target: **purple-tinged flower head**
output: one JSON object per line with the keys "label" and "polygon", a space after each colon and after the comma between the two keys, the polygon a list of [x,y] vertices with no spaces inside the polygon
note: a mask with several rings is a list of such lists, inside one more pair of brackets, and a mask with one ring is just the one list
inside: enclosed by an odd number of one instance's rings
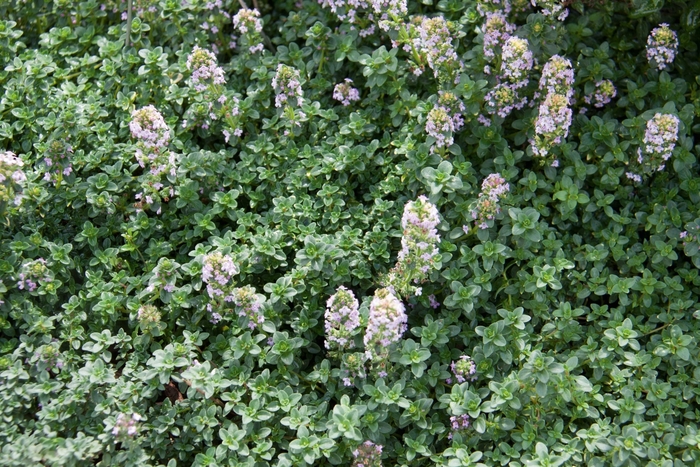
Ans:
{"label": "purple-tinged flower head", "polygon": [[[487,221],[493,220],[500,211],[500,201],[507,196],[511,187],[500,174],[495,173],[489,175],[482,183],[482,190],[480,193],[475,206],[471,213],[472,218],[475,222],[478,228],[485,229],[489,227]],[[465,233],[469,233],[469,227],[465,225],[463,229]]]}
{"label": "purple-tinged flower head", "polygon": [[225,297],[225,301],[234,303],[239,316],[248,318],[248,328],[253,329],[264,323],[265,319],[263,312],[264,296],[257,294],[255,288],[251,286],[246,286],[233,289],[229,295]]}
{"label": "purple-tinged flower head", "polygon": [[133,438],[138,432],[139,427],[138,422],[143,418],[138,414],[133,412],[130,416],[124,413],[119,413],[116,419],[114,426],[112,430],[112,434],[115,438],[115,443],[122,441],[126,438]]}
{"label": "purple-tinged flower head", "polygon": [[48,283],[53,281],[53,276],[47,265],[47,261],[42,258],[37,258],[39,259],[28,261],[22,264],[18,277],[17,285],[18,289],[34,293],[41,284]]}
{"label": "purple-tinged flower head", "polygon": [[626,172],[625,174],[627,178],[633,181],[633,182],[640,183],[642,182],[642,176],[633,172]]}
{"label": "purple-tinged flower head", "polygon": [[496,51],[504,45],[512,32],[515,31],[515,25],[508,22],[506,16],[499,11],[494,13],[487,13],[485,22],[482,28],[483,36],[483,50],[485,58],[489,61],[495,58]]}
{"label": "purple-tinged flower head", "polygon": [[137,318],[139,322],[142,326],[148,326],[155,323],[159,323],[161,319],[161,314],[157,307],[153,305],[147,304],[139,307],[137,314]]}
{"label": "purple-tinged flower head", "polygon": [[464,121],[462,114],[466,109],[464,103],[452,92],[439,90],[438,106],[444,108],[451,117],[453,122],[454,132],[459,131],[464,125]]}
{"label": "purple-tinged flower head", "polygon": [[678,139],[678,133],[680,121],[675,115],[657,113],[647,122],[645,134],[643,141],[643,149],[638,150],[638,162],[651,171],[660,171],[664,169],[666,161],[672,156],[672,152]]}
{"label": "purple-tinged flower head", "polygon": [[513,109],[521,109],[528,102],[526,97],[521,98],[513,85],[501,83],[493,88],[485,97],[485,105],[486,111],[490,114],[497,114],[500,118],[505,118],[510,114]]}
{"label": "purple-tinged flower head", "polygon": [[159,150],[167,146],[171,137],[171,133],[169,128],[159,111],[154,106],[150,105],[133,111],[131,115],[132,119],[129,125],[132,137],[138,140],[139,144],[143,145],[147,149]]}
{"label": "purple-tinged flower head", "polygon": [[192,52],[188,57],[187,62],[187,68],[191,70],[190,81],[194,88],[199,92],[206,90],[209,85],[222,85],[226,83],[223,69],[218,66],[216,57],[213,53],[196,45]]}
{"label": "purple-tinged flower head", "polygon": [[369,317],[365,334],[364,341],[367,357],[371,360],[380,360],[385,359],[388,355],[388,347],[393,343],[398,342],[405,331],[407,327],[407,317],[403,303],[390,292],[389,288],[383,288],[376,291],[370,305]]}
{"label": "purple-tinged flower head", "polygon": [[448,435],[448,439],[452,439],[455,433],[464,431],[468,429],[470,425],[470,417],[466,414],[456,416],[450,416],[450,424],[451,430]]}
{"label": "purple-tinged flower head", "polygon": [[218,251],[207,254],[204,258],[202,272],[202,279],[207,285],[207,292],[210,298],[224,297],[228,288],[233,282],[233,276],[239,273],[239,269],[235,264],[233,258],[229,255],[225,255]]}
{"label": "purple-tinged flower head", "polygon": [[60,369],[65,365],[61,359],[60,343],[55,339],[48,344],[40,346],[35,350],[34,355],[31,361],[36,362],[40,369],[45,369],[50,371],[56,369]]}
{"label": "purple-tinged flower head", "polygon": [[357,352],[354,353],[346,352],[342,354],[341,370],[341,374],[343,378],[343,382],[345,386],[350,386],[354,385],[356,380],[366,378],[366,370],[365,363],[367,360],[365,353]]}
{"label": "purple-tinged flower head", "polygon": [[325,326],[326,338],[325,347],[330,350],[336,348],[339,350],[351,349],[354,345],[353,338],[354,331],[360,326],[359,303],[352,292],[341,285],[335,293],[327,300],[327,308],[325,312]]}
{"label": "purple-tinged flower head", "polygon": [[529,48],[528,40],[517,37],[510,37],[505,43],[502,52],[501,74],[503,78],[511,83],[515,89],[526,86],[529,82],[528,75],[533,65],[533,55]]}
{"label": "purple-tinged flower head", "polygon": [[458,57],[452,44],[452,35],[449,28],[448,23],[441,15],[433,18],[423,18],[418,28],[418,37],[414,41],[414,46],[423,54],[425,54],[429,67],[433,70],[435,78],[439,76],[441,70],[454,68],[460,63]]}
{"label": "purple-tinged flower head", "polygon": [[[399,21],[407,15],[407,0],[370,0],[374,15],[374,19],[378,22],[379,28],[385,31],[389,30],[388,20],[395,21]],[[356,3],[356,0],[348,0],[348,4]]]}
{"label": "purple-tinged flower head", "polygon": [[51,181],[56,184],[63,175],[69,175],[73,170],[71,161],[71,157],[73,153],[73,149],[66,139],[55,139],[48,144],[44,153],[43,161],[45,170],[44,180]]}
{"label": "purple-tinged flower head", "polygon": [[428,298],[429,298],[430,306],[434,309],[435,309],[439,308],[440,304],[437,300],[435,296],[436,295],[431,294]]}
{"label": "purple-tinged flower head", "polygon": [[584,102],[589,105],[593,104],[597,108],[601,108],[608,103],[616,96],[617,92],[613,82],[607,79],[596,82],[595,93],[584,96]]}
{"label": "purple-tinged flower head", "polygon": [[565,8],[562,0],[531,0],[532,5],[535,7],[539,7],[543,16],[556,18],[559,21],[563,21],[567,18],[569,13],[568,8]]}
{"label": "purple-tinged flower head", "polygon": [[647,59],[652,66],[656,66],[660,70],[664,70],[668,65],[672,63],[677,52],[678,45],[678,41],[676,33],[670,29],[668,23],[662,23],[659,27],[655,28],[650,34],[647,41]]}
{"label": "purple-tinged flower head", "polygon": [[482,16],[486,16],[490,13],[498,12],[507,15],[511,12],[511,4],[510,0],[477,0],[477,9],[478,13]]}
{"label": "purple-tinged flower head", "polygon": [[26,180],[25,174],[22,168],[24,164],[20,158],[10,151],[0,151],[0,213],[5,205],[11,203],[17,205],[21,204],[22,199],[21,188]]}
{"label": "purple-tinged flower head", "polygon": [[241,9],[233,18],[234,29],[241,33],[242,36],[246,38],[249,52],[254,53],[262,51],[264,48],[261,35],[263,27],[259,11],[256,9]]}
{"label": "purple-tinged flower head", "polygon": [[354,459],[352,467],[382,467],[381,458],[383,447],[384,446],[375,444],[371,441],[367,440],[356,448],[353,452],[353,457]]}
{"label": "purple-tinged flower head", "polygon": [[567,99],[571,99],[573,95],[574,72],[570,60],[554,54],[544,66],[541,78],[539,84],[539,90],[549,94],[558,94],[566,96]]}
{"label": "purple-tinged flower head", "polygon": [[569,97],[563,94],[549,93],[539,108],[539,113],[535,123],[535,139],[531,141],[534,154],[540,157],[546,157],[549,153],[552,147],[561,144],[568,134],[569,128],[572,121],[572,111],[569,107]]}
{"label": "purple-tinged flower head", "polygon": [[476,365],[469,355],[463,355],[455,362],[453,361],[450,366],[452,372],[458,384],[459,383],[463,383],[467,381],[472,381],[476,380]]}
{"label": "purple-tinged flower head", "polygon": [[345,106],[349,106],[351,102],[360,100],[360,96],[359,92],[357,88],[352,87],[353,80],[349,78],[346,78],[343,83],[339,83],[335,85],[333,96],[334,99],[341,102]]}
{"label": "purple-tinged flower head", "polygon": [[511,0],[510,2],[511,8],[511,12],[514,14],[521,13],[529,12],[532,6],[530,0]]}
{"label": "purple-tinged flower head", "polygon": [[295,68],[279,63],[276,74],[272,81],[272,85],[276,93],[275,106],[279,108],[287,105],[300,106],[303,104],[303,92],[300,80],[300,72]]}
{"label": "purple-tinged flower head", "polygon": [[454,120],[449,114],[447,109],[440,106],[435,106],[429,113],[426,121],[426,125],[425,129],[428,135],[433,137],[436,140],[433,147],[431,147],[431,152],[433,152],[435,148],[446,148],[450,146],[454,143],[453,133],[455,132]]}

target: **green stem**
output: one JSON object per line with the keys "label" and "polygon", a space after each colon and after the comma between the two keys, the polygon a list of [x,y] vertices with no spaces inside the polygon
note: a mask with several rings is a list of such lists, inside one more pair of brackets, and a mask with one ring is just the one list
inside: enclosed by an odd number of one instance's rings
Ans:
{"label": "green stem", "polygon": [[126,39],[125,44],[127,48],[130,46],[131,22],[132,22],[132,0],[127,0],[127,20],[126,35]]}

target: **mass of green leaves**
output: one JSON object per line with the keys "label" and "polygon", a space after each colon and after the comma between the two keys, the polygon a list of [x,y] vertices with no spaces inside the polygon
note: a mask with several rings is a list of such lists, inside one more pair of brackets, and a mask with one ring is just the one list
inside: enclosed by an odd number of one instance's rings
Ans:
{"label": "mass of green leaves", "polygon": [[[383,466],[679,466],[700,464],[700,149],[693,137],[700,133],[699,0],[576,0],[564,2],[571,12],[562,23],[525,2],[509,15],[519,37],[527,38],[536,61],[526,91],[531,103],[486,127],[478,119],[498,74],[485,72],[481,7],[486,0],[410,0],[404,22],[439,16],[447,19],[460,65],[455,82],[438,77],[408,48],[391,46],[399,38],[392,28],[366,35],[316,0],[245,1],[262,12],[264,51],[253,53],[242,46],[231,20],[244,1],[136,0],[128,22],[125,1],[9,0],[0,3],[0,150],[14,152],[24,163],[23,202],[0,207],[0,465],[270,466],[351,465],[355,449],[367,439],[382,447]],[[390,350],[384,372],[369,371],[350,386],[344,384],[346,357],[329,353],[324,346],[326,300],[342,285],[355,293],[366,325],[371,297],[398,259],[404,204],[426,194],[441,214],[439,260],[417,296],[403,297],[409,328]],[[557,150],[559,167],[543,166],[530,149],[540,100],[535,94],[544,63],[555,53],[570,60],[575,73],[572,127]],[[136,198],[146,180],[129,127],[133,111],[151,104],[160,111],[171,130],[177,172],[167,180],[174,191],[155,212]],[[215,250],[231,255],[240,271],[235,281],[263,296],[264,324],[252,327],[231,307],[217,324],[211,321],[201,259]],[[225,93],[240,100],[241,137],[225,138],[220,121],[201,124],[209,102],[189,84],[188,56],[196,45],[214,51],[226,78]],[[624,176],[635,163],[648,120],[660,112],[679,117],[678,142],[665,168],[636,183]],[[454,134],[454,144],[434,150],[424,127],[441,91],[450,91],[464,103],[464,128]],[[472,213],[484,177],[500,172],[511,189],[488,228],[475,228]],[[299,69],[304,97],[299,122],[275,104],[273,81],[279,63]],[[644,55],[649,32],[664,21],[678,34],[679,48],[673,64],[659,72]],[[613,81],[618,95],[601,109],[583,103],[602,78]],[[346,107],[332,97],[334,86],[350,77],[362,98]],[[476,379],[458,383],[449,365],[468,354],[476,364]],[[53,176],[46,160],[59,149],[69,155],[72,170]],[[453,433],[450,417],[469,415],[470,428]],[[36,289],[19,286],[30,268],[39,277]],[[161,316],[150,323],[137,317],[145,304]],[[118,432],[129,416],[135,432]]]}

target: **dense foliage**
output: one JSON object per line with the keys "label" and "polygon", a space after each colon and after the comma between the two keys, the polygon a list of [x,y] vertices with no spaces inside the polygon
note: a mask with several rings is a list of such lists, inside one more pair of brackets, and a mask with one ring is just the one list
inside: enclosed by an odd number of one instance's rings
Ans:
{"label": "dense foliage", "polygon": [[10,0],[0,3],[0,215],[0,465],[138,465],[259,466],[348,465],[679,466],[700,463],[700,308],[700,179],[693,135],[700,132],[699,2],[675,0],[421,0],[303,0],[297,1],[159,0],[121,1]]}

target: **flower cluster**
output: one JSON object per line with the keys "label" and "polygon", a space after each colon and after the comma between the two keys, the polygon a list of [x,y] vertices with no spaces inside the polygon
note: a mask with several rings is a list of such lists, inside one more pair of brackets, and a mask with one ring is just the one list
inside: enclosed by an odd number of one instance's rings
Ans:
{"label": "flower cluster", "polygon": [[503,47],[502,53],[501,72],[502,78],[510,82],[515,90],[527,85],[529,81],[528,74],[533,65],[533,55],[529,48],[529,44],[526,38],[510,37]]}
{"label": "flower cluster", "polygon": [[403,229],[403,233],[401,241],[402,247],[398,254],[398,259],[396,264],[389,273],[385,282],[390,289],[401,296],[421,295],[422,289],[413,285],[424,281],[431,269],[435,269],[435,258],[439,253],[438,245],[440,241],[440,237],[437,232],[437,227],[440,222],[439,214],[436,206],[424,196],[419,196],[416,201],[410,201],[405,205],[401,224]]}
{"label": "flower cluster", "polygon": [[278,108],[288,104],[294,100],[299,107],[303,104],[303,91],[301,87],[300,76],[299,70],[283,64],[279,64],[277,70],[276,74],[272,81],[272,85],[276,93],[275,104]]}
{"label": "flower cluster", "polygon": [[40,285],[54,281],[53,280],[53,276],[49,268],[48,268],[46,260],[42,258],[38,258],[38,259],[26,262],[21,267],[18,277],[17,285],[18,289],[30,292],[35,292]]}
{"label": "flower cluster", "polygon": [[509,0],[477,0],[477,9],[478,13],[482,16],[486,16],[490,13],[495,12],[501,12],[505,14],[509,14],[511,10],[511,4]]}
{"label": "flower cluster", "polygon": [[374,12],[380,29],[387,31],[389,28],[387,20],[398,20],[404,17],[407,13],[407,0],[370,0],[373,12]]}
{"label": "flower cluster", "polygon": [[[643,167],[645,172],[662,171],[665,167],[665,162],[672,156],[672,152],[678,139],[678,132],[680,121],[676,115],[656,113],[653,118],[647,122],[645,134],[643,141],[643,149],[639,148],[637,161]],[[641,176],[631,173],[626,176],[635,181],[641,181]]]}
{"label": "flower cluster", "polygon": [[456,433],[464,431],[469,428],[470,424],[470,417],[466,414],[458,416],[450,416],[450,422],[451,430],[447,438],[451,440]]}
{"label": "flower cluster", "polygon": [[[477,226],[482,229],[488,228],[488,221],[493,220],[500,211],[500,207],[499,203],[508,193],[511,187],[500,174],[495,173],[489,175],[482,183],[482,190],[479,196],[474,209],[471,213],[472,218],[476,221]],[[463,229],[465,233],[469,233],[469,227],[465,225]]]}
{"label": "flower cluster", "polygon": [[233,278],[239,271],[238,267],[236,266],[232,257],[217,251],[206,255],[204,258],[203,267],[201,273],[203,282],[207,283],[207,292],[210,298],[222,297],[226,294],[227,288],[233,283]]}
{"label": "flower cluster", "polygon": [[349,78],[346,78],[343,83],[336,84],[334,89],[333,96],[334,99],[341,102],[345,106],[349,106],[352,101],[356,101],[360,100],[360,96],[359,92],[357,88],[352,87],[353,80]]}
{"label": "flower cluster", "polygon": [[36,361],[40,369],[45,369],[50,371],[54,369],[62,369],[65,363],[60,360],[61,355],[60,348],[60,343],[55,339],[49,344],[40,346],[35,352],[32,361]]}
{"label": "flower cluster", "polygon": [[489,114],[497,114],[499,117],[504,118],[508,116],[513,109],[520,109],[528,102],[526,97],[520,98],[516,89],[513,85],[502,83],[500,83],[489,92],[485,98],[485,105],[486,109]]}
{"label": "flower cluster", "polygon": [[21,204],[22,196],[20,189],[26,178],[22,168],[24,164],[14,153],[7,151],[0,151],[0,212],[2,212],[5,205],[10,202],[17,206]]}
{"label": "flower cluster", "polygon": [[341,370],[340,374],[342,375],[343,385],[347,387],[354,385],[356,379],[364,379],[366,376],[366,371],[365,364],[367,357],[364,353],[357,352],[353,353],[345,353],[342,355]]}
{"label": "flower cluster", "polygon": [[510,33],[515,32],[515,25],[508,22],[505,15],[499,11],[494,13],[487,13],[484,25],[482,29],[483,35],[483,49],[485,58],[490,61],[495,57],[497,49],[503,46],[510,37]]}
{"label": "flower cluster", "polygon": [[325,328],[326,336],[325,347],[330,350],[336,347],[340,350],[349,349],[353,347],[352,337],[355,330],[360,326],[359,303],[352,292],[341,285],[337,290],[335,294],[330,297],[327,302],[327,308],[325,314]]}
{"label": "flower cluster", "polygon": [[[549,154],[549,150],[555,145],[561,144],[563,140],[567,136],[572,120],[572,111],[569,107],[569,100],[564,94],[548,94],[546,100],[539,106],[539,113],[535,123],[535,129],[536,135],[534,141],[532,141],[533,151],[536,155],[544,158]],[[551,165],[554,167],[558,167],[558,160],[554,159]]]}
{"label": "flower cluster", "polygon": [[403,303],[386,288],[376,290],[370,305],[370,311],[364,341],[367,357],[371,360],[380,360],[387,357],[389,345],[400,340],[407,327],[407,317]]}
{"label": "flower cluster", "polygon": [[353,463],[353,467],[382,467],[381,463],[382,445],[377,445],[368,440],[358,446],[353,452],[354,461]]}
{"label": "flower cluster", "polygon": [[662,23],[659,27],[655,28],[650,34],[647,40],[647,58],[649,62],[660,70],[664,69],[673,62],[678,46],[678,41],[676,33],[670,29],[668,23]]}
{"label": "flower cluster", "polygon": [[615,87],[611,80],[606,79],[596,82],[595,93],[584,96],[584,102],[587,104],[593,104],[597,108],[601,108],[608,103],[616,96],[617,92]]}
{"label": "flower cluster", "polygon": [[544,66],[541,78],[539,84],[539,89],[547,94],[560,94],[566,96],[567,99],[571,99],[573,95],[574,72],[570,60],[557,55],[553,55]]}
{"label": "flower cluster", "polygon": [[186,64],[188,69],[191,70],[190,81],[193,87],[200,92],[205,90],[210,85],[222,85],[226,83],[223,69],[218,66],[216,57],[213,53],[196,45],[191,54],[188,56]]}
{"label": "flower cluster", "polygon": [[[132,112],[132,119],[129,125],[133,137],[137,139],[137,144],[135,156],[137,161],[142,168],[149,168],[141,184],[142,191],[136,195],[136,199],[142,204],[152,205],[173,196],[175,190],[171,187],[165,187],[161,180],[163,176],[176,177],[176,157],[175,153],[168,151],[167,146],[171,137],[171,131],[158,110],[154,106],[150,105]],[[160,206],[157,211],[160,213]]]}
{"label": "flower cluster", "polygon": [[464,104],[453,92],[440,90],[438,93],[438,106],[443,108],[451,116],[453,123],[453,131],[456,132],[460,130],[464,125],[464,121],[462,114],[466,109]]}
{"label": "flower cluster", "polygon": [[435,106],[429,113],[426,121],[426,125],[425,129],[428,135],[436,139],[435,144],[431,149],[431,152],[434,152],[435,147],[440,148],[446,148],[452,145],[454,141],[453,134],[455,130],[454,120],[446,108],[439,106]]}
{"label": "flower cluster", "polygon": [[171,137],[171,133],[169,128],[159,111],[152,105],[147,106],[133,111],[131,116],[132,118],[129,125],[132,137],[138,140],[139,144],[148,149],[160,149],[167,146]]}
{"label": "flower cluster", "polygon": [[567,17],[569,13],[568,9],[563,6],[563,0],[531,0],[532,5],[535,7],[540,7],[542,15],[546,17],[556,17],[560,21],[564,21]]}
{"label": "flower cluster", "polygon": [[129,416],[123,413],[119,413],[112,431],[112,435],[116,438],[115,442],[128,437],[132,437],[136,435],[138,431],[138,427],[137,423],[142,419],[140,415],[136,413],[133,413]]}
{"label": "flower cluster", "polygon": [[262,296],[256,293],[255,287],[249,286],[245,286],[240,288],[236,288],[232,290],[230,295],[225,298],[225,301],[234,303],[239,316],[248,318],[248,327],[253,329],[257,326],[262,324],[265,320],[263,313],[263,308],[264,300]]}
{"label": "flower cluster", "polygon": [[260,18],[260,12],[256,9],[241,9],[233,18],[234,29],[240,32],[247,41],[247,44],[251,53],[255,53],[263,50],[264,48],[261,35],[262,29],[262,22]]}
{"label": "flower cluster", "polygon": [[71,174],[73,170],[70,157],[73,153],[73,148],[66,140],[56,139],[49,143],[44,154],[43,162],[46,169],[43,179],[47,181],[53,181],[55,185],[62,176],[67,176]]}
{"label": "flower cluster", "polygon": [[[462,355],[457,362],[452,362],[450,366],[452,372],[458,384],[468,381],[474,381],[476,378],[476,365],[469,355]],[[452,381],[448,381],[449,384]]]}
{"label": "flower cluster", "polygon": [[418,28],[418,36],[414,41],[415,48],[425,55],[429,66],[433,71],[436,78],[439,76],[441,71],[449,76],[453,74],[457,65],[461,65],[452,43],[452,36],[448,26],[448,23],[442,16],[431,18],[424,18],[421,22]]}

